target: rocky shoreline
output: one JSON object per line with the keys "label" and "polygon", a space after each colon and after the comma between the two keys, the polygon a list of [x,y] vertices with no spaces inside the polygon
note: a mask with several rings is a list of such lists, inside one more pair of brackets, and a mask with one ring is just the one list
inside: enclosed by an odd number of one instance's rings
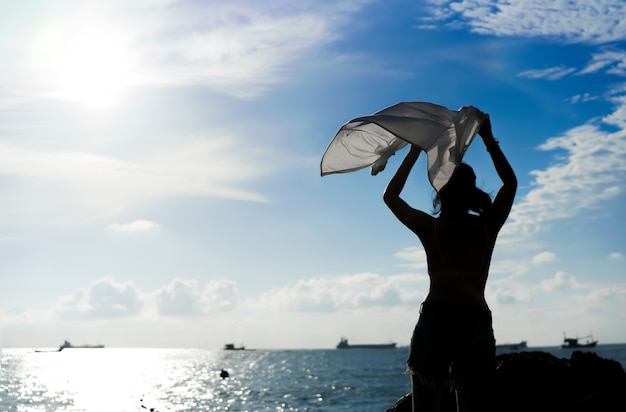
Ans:
{"label": "rocky shoreline", "polygon": [[[528,411],[539,412],[577,412],[626,410],[626,373],[619,362],[603,358],[592,352],[574,351],[569,359],[558,358],[548,353],[539,351],[530,351],[497,355],[497,367],[491,399],[491,411],[524,412]],[[385,412],[412,412],[411,395],[407,394]],[[443,411],[456,411],[452,393],[444,403]]]}

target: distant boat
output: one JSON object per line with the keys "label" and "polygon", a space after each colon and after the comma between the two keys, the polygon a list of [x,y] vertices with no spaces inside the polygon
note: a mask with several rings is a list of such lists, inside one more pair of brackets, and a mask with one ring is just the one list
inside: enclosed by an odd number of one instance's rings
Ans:
{"label": "distant boat", "polygon": [[64,349],[79,348],[104,348],[104,345],[72,345],[69,341],[65,340],[63,344],[59,347],[59,351],[60,351]]}
{"label": "distant boat", "polygon": [[224,349],[225,350],[245,350],[245,348],[244,346],[238,347],[236,347],[235,344],[231,343],[227,343],[229,344],[225,344]]}
{"label": "distant boat", "polygon": [[[561,348],[565,349],[574,348],[582,348],[595,347],[599,341],[593,339],[592,335],[585,336],[581,338],[575,337],[577,338],[567,338],[564,333],[564,340]],[[580,343],[578,339],[586,339],[585,343]]]}
{"label": "distant boat", "polygon": [[340,342],[337,344],[336,348],[339,349],[363,348],[370,349],[391,349],[397,347],[395,342],[391,343],[379,344],[356,344],[358,345],[349,344],[347,338],[341,338]]}
{"label": "distant boat", "polygon": [[35,352],[59,352],[63,350],[63,349],[80,348],[104,348],[104,345],[72,345],[69,341],[65,340],[63,344],[59,346],[59,348],[55,350],[35,350]]}
{"label": "distant boat", "polygon": [[521,348],[526,348],[527,346],[527,341],[521,341],[517,343],[510,343],[496,344],[496,348],[503,348],[513,350],[517,350]]}

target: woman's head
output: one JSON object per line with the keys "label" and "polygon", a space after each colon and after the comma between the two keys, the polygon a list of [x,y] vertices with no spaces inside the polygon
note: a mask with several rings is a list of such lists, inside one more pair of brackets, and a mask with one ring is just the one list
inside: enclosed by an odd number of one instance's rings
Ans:
{"label": "woman's head", "polygon": [[472,168],[465,163],[461,163],[455,170],[449,181],[438,193],[433,202],[435,212],[458,214],[459,213],[467,213],[471,211],[481,214],[490,206],[492,202],[489,195],[476,187],[476,176]]}

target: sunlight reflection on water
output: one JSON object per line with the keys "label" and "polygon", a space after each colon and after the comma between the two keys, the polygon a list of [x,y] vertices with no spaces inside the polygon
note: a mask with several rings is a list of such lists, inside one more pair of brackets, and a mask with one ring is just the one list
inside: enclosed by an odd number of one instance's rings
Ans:
{"label": "sunlight reflection on water", "polygon": [[[14,349],[1,351],[0,359],[2,368],[0,376],[0,411],[157,411],[349,411],[384,410],[408,390],[408,379],[403,374],[404,352],[395,350],[379,352],[303,351],[213,351],[198,349],[71,349],[60,352],[36,353],[32,350]],[[230,377],[222,379],[219,374],[222,368],[229,371]]]}
{"label": "sunlight reflection on water", "polygon": [[[214,382],[222,378],[212,369],[216,354],[206,351],[147,349],[71,349],[60,352],[38,353],[24,353],[13,370],[5,366],[4,371],[12,374],[14,379],[6,378],[9,390],[15,390],[14,396],[24,405],[29,405],[35,410],[84,411],[115,411],[138,410],[144,402],[152,401],[149,407],[159,410],[172,410],[171,403],[176,404],[186,398],[190,390],[199,389],[201,380]],[[202,396],[211,398],[211,385],[202,386]],[[187,405],[190,409],[195,405]]]}
{"label": "sunlight reflection on water", "polygon": [[[409,379],[404,373],[408,347],[389,350],[355,350],[233,351],[193,349],[107,349],[71,349],[60,352],[40,353],[24,349],[0,349],[0,411],[16,412],[91,411],[122,412],[126,411],[161,412],[196,411],[219,412],[223,411],[322,412],[377,412],[385,410],[411,389]],[[599,345],[594,349],[600,356],[626,363],[626,345]],[[569,358],[572,352],[556,347],[528,349],[543,350],[560,358]],[[223,367],[231,376],[223,380],[219,374]]]}

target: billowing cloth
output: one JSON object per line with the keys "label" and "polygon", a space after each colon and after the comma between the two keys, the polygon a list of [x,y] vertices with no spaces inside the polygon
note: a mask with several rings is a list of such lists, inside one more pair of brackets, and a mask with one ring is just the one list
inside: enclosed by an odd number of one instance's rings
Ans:
{"label": "billowing cloth", "polygon": [[356,118],[343,125],[325,151],[321,163],[321,175],[351,172],[371,166],[371,174],[375,175],[384,169],[388,159],[398,150],[409,144],[417,146],[427,152],[428,175],[432,186],[438,191],[445,185],[461,160],[485,117],[481,111],[472,106],[465,106],[455,111],[442,106],[426,102],[402,102],[384,109],[372,115]]}

